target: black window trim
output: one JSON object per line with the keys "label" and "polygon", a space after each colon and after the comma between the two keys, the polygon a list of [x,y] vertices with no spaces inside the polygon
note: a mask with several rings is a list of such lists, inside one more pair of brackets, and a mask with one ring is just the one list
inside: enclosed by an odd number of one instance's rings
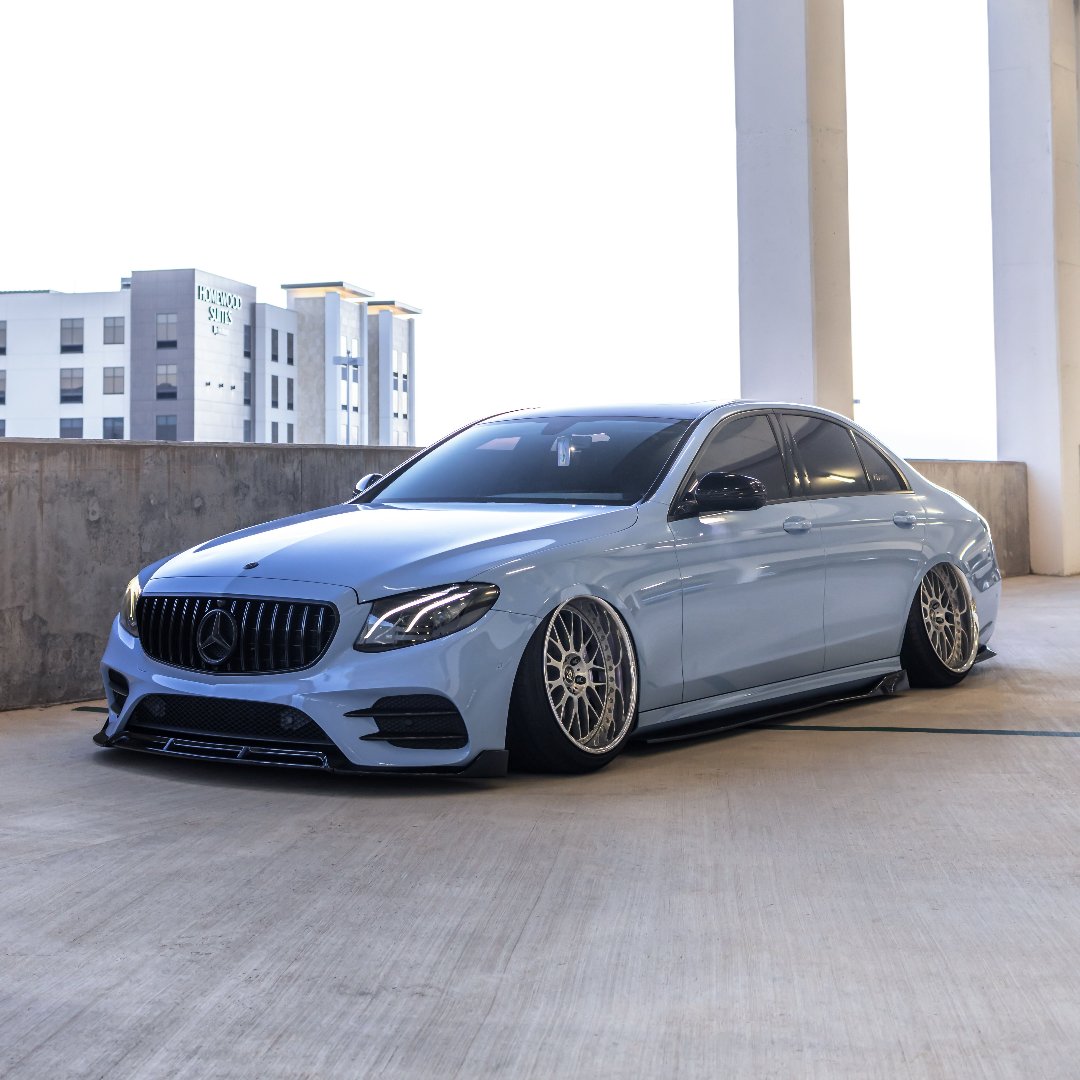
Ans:
{"label": "black window trim", "polygon": [[[893,456],[884,450],[876,440],[860,430],[858,434],[880,453],[886,462],[892,466],[904,486],[898,492],[884,492],[875,490],[858,445],[852,425],[836,418],[812,411],[791,408],[775,411],[775,418],[789,447],[796,481],[801,493],[797,498],[802,501],[837,498],[849,498],[875,494],[912,494],[913,490],[905,472],[897,465]],[[793,435],[784,420],[785,416],[799,416],[831,422],[843,428],[847,433],[863,471],[867,484],[867,490],[842,493],[837,492],[816,494],[810,492],[804,467],[800,473],[801,461]]]}

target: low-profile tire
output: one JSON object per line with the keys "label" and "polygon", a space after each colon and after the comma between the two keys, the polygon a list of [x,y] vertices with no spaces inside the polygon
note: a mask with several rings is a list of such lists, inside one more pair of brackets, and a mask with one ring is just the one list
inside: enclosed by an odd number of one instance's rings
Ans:
{"label": "low-profile tire", "polygon": [[912,686],[931,687],[944,687],[957,684],[967,675],[974,663],[978,649],[979,629],[976,607],[966,578],[962,572],[949,563],[939,563],[929,569],[921,582],[909,612],[901,654],[901,660]]}
{"label": "low-profile tire", "polygon": [[605,766],[619,753],[635,722],[638,690],[637,664],[630,635],[613,607],[595,597],[578,597],[561,604],[543,620],[524,651],[513,690],[508,719],[507,742],[512,770],[549,773],[586,773]]}

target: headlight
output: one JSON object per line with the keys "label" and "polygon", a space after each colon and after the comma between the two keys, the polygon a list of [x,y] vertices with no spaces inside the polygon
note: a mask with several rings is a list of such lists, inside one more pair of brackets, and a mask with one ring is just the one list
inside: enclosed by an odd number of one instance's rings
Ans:
{"label": "headlight", "polygon": [[490,584],[465,583],[443,586],[438,588],[393,596],[373,602],[363,629],[354,643],[355,650],[377,652],[408,646],[446,636],[472,625],[490,609],[499,596],[499,588]]}
{"label": "headlight", "polygon": [[137,576],[131,579],[126,587],[121,604],[119,614],[120,625],[130,634],[135,637],[139,637],[139,631],[136,619],[136,606],[141,594],[141,587]]}

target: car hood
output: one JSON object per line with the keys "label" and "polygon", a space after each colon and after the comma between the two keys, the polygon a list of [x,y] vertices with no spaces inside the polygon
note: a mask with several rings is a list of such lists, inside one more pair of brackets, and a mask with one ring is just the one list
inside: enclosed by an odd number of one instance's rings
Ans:
{"label": "car hood", "polygon": [[360,602],[391,593],[470,579],[509,560],[535,555],[542,550],[622,531],[638,519],[635,507],[583,507],[524,504],[507,505],[415,504],[379,505],[345,504],[275,521],[230,534],[173,556],[155,571],[152,581],[191,578],[213,578],[232,582],[233,589],[253,590],[258,579],[316,582],[354,589]]}

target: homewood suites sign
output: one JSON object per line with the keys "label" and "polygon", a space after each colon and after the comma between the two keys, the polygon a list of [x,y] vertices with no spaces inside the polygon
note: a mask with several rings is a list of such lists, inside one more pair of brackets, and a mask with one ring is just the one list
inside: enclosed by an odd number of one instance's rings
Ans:
{"label": "homewood suites sign", "polygon": [[208,304],[208,319],[215,334],[222,333],[233,323],[233,312],[239,310],[243,305],[243,299],[238,295],[219,288],[201,285],[197,285],[196,290],[197,300]]}

